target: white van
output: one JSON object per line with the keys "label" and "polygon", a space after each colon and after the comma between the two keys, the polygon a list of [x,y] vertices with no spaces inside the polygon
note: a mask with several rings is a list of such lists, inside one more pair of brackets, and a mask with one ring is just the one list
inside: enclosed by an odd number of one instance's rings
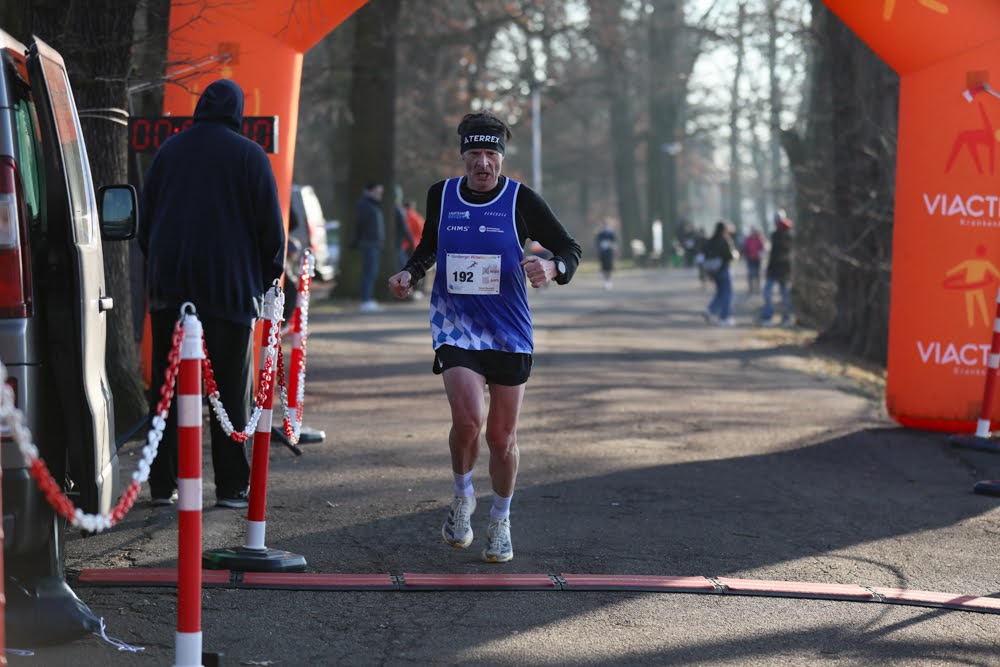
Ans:
{"label": "white van", "polygon": [[335,267],[330,260],[327,240],[326,223],[320,202],[311,185],[292,185],[289,227],[290,235],[298,239],[304,248],[310,248],[315,260],[315,278],[322,282],[330,282],[335,276]]}
{"label": "white van", "polygon": [[[125,240],[134,236],[137,220],[136,190],[126,185],[94,190],[85,144],[64,62],[58,53],[37,39],[28,48],[0,29],[0,353],[16,403],[48,469],[77,507],[89,513],[106,513],[117,500],[120,492],[112,397],[105,366],[106,320],[113,303],[105,282],[102,240]],[[5,424],[1,430],[3,543],[8,640],[59,644],[87,630],[89,612],[64,582],[63,537],[67,522],[55,514],[30,476],[27,462]]]}

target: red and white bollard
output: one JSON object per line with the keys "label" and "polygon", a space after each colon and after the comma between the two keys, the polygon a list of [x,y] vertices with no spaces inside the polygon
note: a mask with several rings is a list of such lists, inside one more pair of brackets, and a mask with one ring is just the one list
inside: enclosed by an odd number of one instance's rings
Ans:
{"label": "red and white bollard", "polygon": [[303,400],[308,314],[312,279],[315,271],[315,259],[308,249],[304,253],[298,289],[298,302],[290,320],[285,340],[291,345],[291,368],[286,388],[284,381],[285,376],[281,356],[279,356],[279,384],[283,405],[285,409],[284,417],[279,427],[272,429],[272,438],[277,437],[279,441],[287,446],[297,455],[303,454],[298,445],[323,442],[327,436],[324,431],[307,427],[302,423],[303,411]]}
{"label": "red and white bollard", "polygon": [[202,579],[201,557],[202,543],[202,387],[203,331],[201,323],[194,314],[189,313],[184,315],[176,404],[178,423],[178,583],[177,595],[178,617],[175,650],[175,667],[199,667],[202,663],[201,605]]}
{"label": "red and white bollard", "polygon": [[267,481],[270,447],[274,385],[277,364],[273,358],[277,353],[277,338],[280,332],[281,308],[277,298],[277,286],[265,294],[263,310],[264,325],[262,329],[259,363],[259,392],[263,394],[262,411],[253,436],[250,489],[246,543],[238,549],[213,550],[205,553],[202,562],[208,569],[229,569],[234,571],[277,572],[305,571],[307,561],[300,555],[265,547]]}
{"label": "red and white bollard", "polygon": [[288,413],[296,426],[301,426],[301,417],[299,397],[300,389],[300,373],[304,359],[301,308],[296,308],[293,314],[288,339],[292,347],[290,358],[291,371],[288,378],[287,403]]}
{"label": "red and white bollard", "polygon": [[993,410],[998,370],[1000,366],[1000,290],[998,290],[996,312],[993,327],[991,346],[988,358],[983,396],[975,435],[961,434],[956,434],[949,437],[949,443],[989,451],[1000,452],[1000,446],[991,437],[991,414]]}
{"label": "red and white bollard", "polygon": [[991,435],[991,415],[994,401],[998,368],[1000,368],[1000,290],[998,290],[997,305],[990,351],[988,359],[985,384],[979,419],[977,421],[976,437],[989,439]]}
{"label": "red and white bollard", "polygon": [[301,387],[300,376],[305,360],[304,319],[308,317],[308,306],[315,261],[311,253],[307,252],[303,259],[303,267],[298,286],[299,295],[297,308],[293,311],[289,340],[292,346],[290,358],[291,366],[291,372],[288,381],[288,411],[294,420],[297,427],[301,427],[301,410],[300,395]]}
{"label": "red and white bollard", "polygon": [[264,324],[262,328],[259,358],[259,385],[263,398],[262,412],[253,437],[247,535],[247,541],[243,548],[254,550],[266,550],[265,541],[267,483],[273,413],[273,402],[276,367],[276,356],[271,358],[270,351],[275,350],[277,346],[270,341],[274,331],[280,329],[281,312],[278,308],[273,291],[269,291],[265,297],[263,311]]}

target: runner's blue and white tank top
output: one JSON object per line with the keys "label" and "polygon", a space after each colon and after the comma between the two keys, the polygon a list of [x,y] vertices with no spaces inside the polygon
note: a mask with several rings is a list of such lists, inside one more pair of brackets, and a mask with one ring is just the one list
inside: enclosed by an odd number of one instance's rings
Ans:
{"label": "runner's blue and white tank top", "polygon": [[527,283],[524,268],[519,264],[523,259],[523,250],[516,228],[514,209],[520,184],[509,177],[499,194],[490,203],[473,204],[460,197],[461,178],[452,178],[444,183],[438,228],[437,269],[430,302],[430,321],[434,350],[446,344],[469,350],[495,350],[520,353],[533,353],[533,330],[527,295]]}

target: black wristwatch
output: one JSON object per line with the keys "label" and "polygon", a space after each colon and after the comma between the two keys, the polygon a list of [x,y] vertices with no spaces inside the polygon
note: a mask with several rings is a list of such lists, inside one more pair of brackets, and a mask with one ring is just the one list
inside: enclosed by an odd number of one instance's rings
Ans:
{"label": "black wristwatch", "polygon": [[551,259],[554,261],[557,272],[557,280],[562,279],[566,274],[567,268],[564,260],[557,256],[555,256]]}

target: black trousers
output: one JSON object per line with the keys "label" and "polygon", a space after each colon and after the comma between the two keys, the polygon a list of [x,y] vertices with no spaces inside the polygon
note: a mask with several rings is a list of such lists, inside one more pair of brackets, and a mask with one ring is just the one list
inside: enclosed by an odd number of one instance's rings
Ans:
{"label": "black trousers", "polygon": [[[235,430],[244,429],[252,408],[254,358],[252,345],[253,327],[197,313],[203,329],[207,353],[221,399]],[[244,444],[236,442],[224,432],[213,411],[209,409],[212,460],[217,497],[231,497],[248,488],[250,469]],[[169,497],[177,487],[178,459],[176,388],[175,399],[171,404],[163,438],[151,467],[149,480],[152,497]],[[150,409],[155,413],[169,360],[173,331],[179,316],[178,310],[151,311],[152,361]]]}

